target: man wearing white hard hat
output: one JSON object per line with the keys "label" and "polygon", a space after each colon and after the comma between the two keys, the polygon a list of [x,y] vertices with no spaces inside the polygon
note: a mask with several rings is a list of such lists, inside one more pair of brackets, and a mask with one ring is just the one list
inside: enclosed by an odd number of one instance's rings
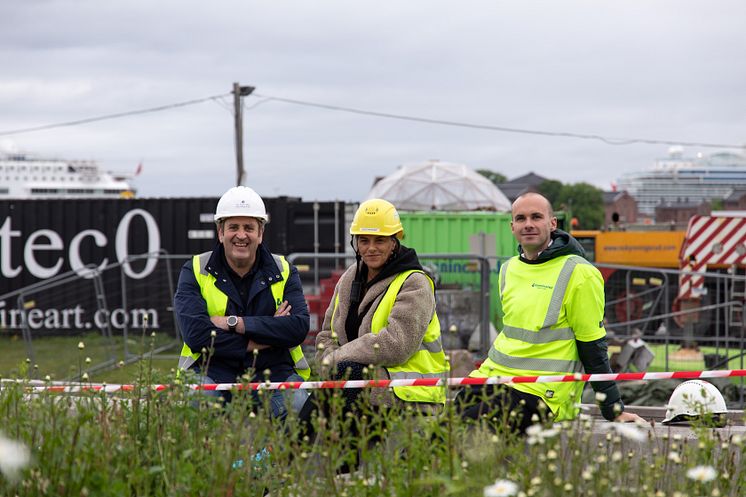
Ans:
{"label": "man wearing white hard hat", "polygon": [[[193,370],[203,383],[235,383],[248,371],[255,373],[251,381],[262,381],[269,370],[269,381],[302,381],[309,378],[310,370],[300,346],[305,339],[309,329],[310,317],[297,270],[281,256],[274,254],[261,242],[268,218],[263,199],[250,187],[239,186],[229,189],[219,200],[214,217],[217,227],[218,242],[212,251],[196,255],[182,267],[174,300],[175,308],[184,343],[179,362],[180,370]],[[307,396],[303,390],[278,391],[272,395],[272,416],[283,417],[287,413],[285,396],[291,397],[292,408],[299,409]],[[202,351],[213,350],[209,357]],[[230,392],[222,395],[230,401]]]}

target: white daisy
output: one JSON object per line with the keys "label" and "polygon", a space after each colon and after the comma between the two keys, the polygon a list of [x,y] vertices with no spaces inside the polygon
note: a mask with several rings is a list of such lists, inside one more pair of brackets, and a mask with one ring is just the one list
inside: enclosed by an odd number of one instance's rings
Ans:
{"label": "white daisy", "polygon": [[611,425],[612,429],[616,431],[616,433],[627,439],[638,442],[644,442],[647,438],[646,433],[638,426],[634,424],[628,423],[612,423]]}
{"label": "white daisy", "polygon": [[20,471],[29,464],[30,458],[30,452],[27,446],[19,442],[12,440],[0,435],[0,472],[9,479],[15,479]]}
{"label": "white daisy", "polygon": [[700,482],[708,482],[714,480],[717,475],[716,469],[711,466],[704,466],[700,465],[689,469],[687,472],[687,477],[693,480]]}
{"label": "white daisy", "polygon": [[509,480],[497,479],[493,485],[490,485],[484,488],[484,497],[509,497],[515,495],[518,489],[517,484]]}

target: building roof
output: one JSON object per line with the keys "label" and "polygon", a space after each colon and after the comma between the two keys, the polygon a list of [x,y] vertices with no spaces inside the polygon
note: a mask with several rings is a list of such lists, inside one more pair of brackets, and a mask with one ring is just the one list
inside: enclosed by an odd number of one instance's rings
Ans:
{"label": "building roof", "polygon": [[506,182],[506,184],[518,184],[539,187],[543,182],[549,179],[539,175],[532,172],[528,172],[530,173],[518,177],[513,179]]}
{"label": "building roof", "polygon": [[602,200],[605,205],[613,203],[625,197],[626,196],[630,196],[626,190],[621,191],[602,191]]}

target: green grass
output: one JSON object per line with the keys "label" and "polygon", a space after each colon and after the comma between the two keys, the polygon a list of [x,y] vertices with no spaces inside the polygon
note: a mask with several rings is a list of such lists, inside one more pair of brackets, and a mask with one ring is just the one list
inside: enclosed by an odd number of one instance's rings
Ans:
{"label": "green grass", "polygon": [[655,355],[655,357],[649,369],[652,371],[699,371],[707,369],[704,360],[704,355],[717,353],[721,355],[730,357],[728,364],[720,365],[717,369],[742,369],[746,362],[746,357],[743,358],[744,364],[742,364],[740,356],[743,350],[733,348],[729,349],[704,346],[698,349],[702,357],[690,359],[688,358],[684,359],[676,357],[676,352],[680,349],[679,345],[672,344],[668,346],[668,369],[666,369],[666,344],[648,344],[648,346]]}
{"label": "green grass", "polygon": [[[100,334],[91,333],[83,335],[67,336],[37,337],[33,339],[33,362],[27,359],[29,354],[25,343],[19,335],[0,336],[0,346],[4,352],[0,356],[0,378],[26,377],[43,379],[48,375],[53,381],[77,377],[88,371],[90,381],[116,383],[130,383],[136,379],[139,367],[137,363],[131,363],[125,357],[124,339],[120,336],[109,341]],[[177,357],[179,350],[174,338],[165,333],[156,333],[155,337],[147,336],[131,335],[127,342],[127,351],[130,357],[148,352],[152,349],[173,343],[174,347],[167,353]],[[176,367],[177,359],[173,357],[168,359],[154,359],[152,365],[157,374],[165,374]],[[104,370],[96,369],[108,361],[112,362],[111,367]],[[121,360],[128,364],[117,366]],[[83,350],[78,347],[81,341],[84,346]]]}
{"label": "green grass", "polygon": [[[340,391],[320,391],[317,395],[328,396],[329,413],[313,420],[317,438],[303,437],[293,412],[284,423],[269,417],[266,392],[257,404],[247,392],[237,393],[229,406],[200,397],[177,381],[172,372],[174,362],[146,360],[114,372],[127,378],[108,382],[135,383],[136,391],[111,394],[86,392],[76,396],[43,391],[35,393],[24,383],[5,383],[0,391],[0,436],[22,443],[32,456],[17,472],[8,471],[6,461],[0,461],[0,495],[27,497],[55,495],[74,496],[261,496],[267,488],[272,496],[478,496],[497,479],[513,481],[524,497],[549,497],[557,495],[636,497],[643,495],[703,495],[740,496],[746,488],[743,441],[703,427],[695,427],[697,441],[689,442],[665,435],[659,439],[646,433],[642,441],[632,441],[620,433],[593,440],[594,420],[586,419],[538,428],[544,435],[520,439],[505,430],[506,418],[486,418],[478,425],[463,422],[449,402],[442,414],[424,417],[413,408],[371,409],[367,391],[356,415],[343,413]],[[77,364],[81,355],[106,352],[95,336],[87,336],[84,350],[77,349],[79,339],[49,340],[50,354]],[[713,481],[700,483],[687,478],[687,471],[698,465],[712,466],[717,475]],[[252,464],[251,457],[267,446],[272,449],[269,463]],[[146,387],[157,381],[174,386],[158,394]],[[147,336],[138,350],[150,350],[159,340]],[[357,470],[345,477],[338,476],[338,469],[347,463]],[[0,450],[0,459],[15,455]],[[103,376],[92,375],[91,381],[103,381]],[[22,373],[25,363],[21,358],[18,371]]]}
{"label": "green grass", "polygon": [[[697,440],[689,443],[666,435],[659,439],[643,434],[640,442],[613,431],[599,442],[589,437],[595,422],[587,418],[554,426],[537,426],[538,433],[524,440],[504,431],[505,419],[485,419],[481,425],[465,424],[449,405],[440,416],[422,416],[412,409],[370,410],[365,402],[354,417],[343,414],[339,392],[331,393],[329,415],[314,420],[317,436],[314,440],[302,437],[293,414],[283,424],[266,416],[266,405],[251,404],[249,396],[239,395],[228,407],[212,402],[196,403],[189,391],[177,387],[156,395],[149,388],[115,397],[90,393],[76,397],[49,393],[29,395],[22,384],[12,384],[0,391],[0,413],[3,435],[28,447],[32,457],[15,473],[0,474],[0,495],[27,497],[55,495],[74,496],[261,496],[267,488],[272,496],[478,496],[497,479],[512,481],[524,496],[548,497],[566,495],[631,497],[689,495],[741,496],[746,486],[742,439],[724,437],[704,427],[696,428]],[[700,465],[713,467],[715,480],[701,483],[687,478],[687,471]],[[258,465],[251,462],[252,455],[269,446],[271,457]],[[337,475],[344,463],[357,468],[347,476]],[[143,381],[150,373],[141,370]]]}

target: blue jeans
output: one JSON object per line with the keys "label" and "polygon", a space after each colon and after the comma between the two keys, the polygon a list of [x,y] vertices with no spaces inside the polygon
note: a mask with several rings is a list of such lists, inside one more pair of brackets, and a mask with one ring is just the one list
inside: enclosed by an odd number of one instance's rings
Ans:
{"label": "blue jeans", "polygon": [[[270,405],[273,417],[283,419],[287,416],[288,410],[288,405],[296,414],[300,411],[309,395],[308,390],[296,389],[289,389],[285,390],[271,390]],[[198,393],[208,397],[218,398],[223,397],[227,403],[231,401],[231,393],[227,391],[203,390]],[[208,376],[197,373],[194,377],[195,383],[204,384],[213,384],[218,383]],[[291,382],[302,382],[303,378],[294,372],[284,381]],[[256,391],[252,391],[252,397],[256,402],[262,403]]]}

